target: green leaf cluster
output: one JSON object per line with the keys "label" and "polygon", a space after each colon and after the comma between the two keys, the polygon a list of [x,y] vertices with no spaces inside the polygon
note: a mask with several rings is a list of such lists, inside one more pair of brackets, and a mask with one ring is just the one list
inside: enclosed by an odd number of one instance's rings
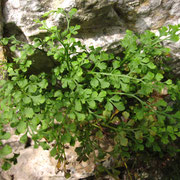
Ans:
{"label": "green leaf cluster", "polygon": [[[180,25],[164,27],[159,30],[159,37],[149,31],[139,35],[135,35],[132,31],[128,30],[123,40],[119,41],[123,49],[122,57],[107,53],[100,48],[91,47],[88,49],[74,38],[80,28],[80,25],[70,26],[70,22],[77,10],[73,9],[67,13],[62,9],[45,13],[44,18],[55,13],[61,13],[67,21],[67,26],[65,30],[55,27],[48,27],[45,20],[37,20],[43,30],[48,32],[46,36],[41,38],[35,38],[31,45],[18,41],[14,36],[4,38],[0,40],[1,44],[5,46],[8,44],[11,46],[10,51],[20,51],[20,56],[13,59],[13,63],[8,62],[3,65],[8,74],[8,79],[0,81],[0,145],[3,145],[0,152],[0,158],[4,159],[9,154],[13,151],[9,145],[4,145],[1,141],[6,140],[10,138],[10,133],[4,131],[4,126],[8,124],[12,127],[16,129],[16,133],[22,135],[20,140],[21,144],[26,142],[29,134],[34,142],[34,147],[42,146],[45,149],[50,149],[50,154],[60,161],[66,160],[65,150],[67,145],[74,146],[77,140],[81,144],[76,149],[79,161],[86,161],[92,153],[94,156],[95,164],[99,164],[101,160],[110,154],[113,158],[118,159],[119,156],[129,159],[135,153],[144,151],[147,149],[161,153],[166,152],[169,146],[175,146],[175,141],[180,135],[179,131],[180,125],[180,111],[178,107],[180,98],[180,84],[177,80],[171,79],[171,73],[167,67],[165,61],[169,59],[167,56],[170,50],[164,47],[161,42],[165,40],[179,41],[179,35]],[[31,66],[33,62],[28,58],[34,54],[36,49],[42,49],[48,56],[52,56],[57,65],[48,73],[44,72],[37,74],[29,74],[28,70]],[[111,152],[105,151],[101,145],[106,140],[112,148]],[[5,162],[2,168],[6,170],[10,168],[9,160]],[[166,89],[167,94],[163,95],[162,91]],[[52,142],[56,142],[53,147],[49,146]]]}

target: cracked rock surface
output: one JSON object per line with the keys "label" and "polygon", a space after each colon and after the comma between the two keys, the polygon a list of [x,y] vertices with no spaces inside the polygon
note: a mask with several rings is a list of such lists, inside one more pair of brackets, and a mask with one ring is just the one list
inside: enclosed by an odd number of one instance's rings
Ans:
{"label": "cracked rock surface", "polygon": [[[67,11],[74,7],[78,9],[78,14],[72,19],[72,24],[81,24],[81,29],[77,37],[87,46],[93,46],[97,47],[100,46],[107,50],[118,51],[119,49],[119,40],[122,39],[127,28],[135,32],[140,33],[148,29],[151,30],[156,30],[161,27],[170,24],[176,24],[180,23],[180,0],[107,0],[54,0],[50,1],[46,0],[3,0],[3,10],[5,35],[18,34],[19,38],[30,41],[32,37],[40,35],[43,31],[38,30],[38,25],[34,21],[34,19],[38,19],[46,12],[53,9],[61,8],[65,8]],[[49,26],[53,25],[57,25],[61,27],[65,27],[65,22],[62,18],[62,16],[56,16],[54,17],[50,17],[47,22]],[[179,61],[179,54],[177,54],[175,49],[179,49],[180,47],[178,43],[173,49],[173,57],[175,57],[174,65]],[[178,69],[172,71],[177,74],[180,74],[180,68],[178,64]]]}

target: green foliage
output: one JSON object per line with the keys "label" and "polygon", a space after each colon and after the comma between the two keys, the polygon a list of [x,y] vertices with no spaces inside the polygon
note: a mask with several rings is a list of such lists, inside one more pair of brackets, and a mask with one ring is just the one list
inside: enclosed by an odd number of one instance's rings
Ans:
{"label": "green foliage", "polygon": [[[124,55],[121,57],[106,53],[99,48],[90,47],[89,50],[73,37],[81,27],[78,25],[70,26],[70,21],[77,9],[73,9],[68,13],[59,8],[57,11],[51,11],[45,14],[44,17],[54,13],[62,13],[65,17],[67,21],[67,28],[63,30],[55,26],[48,27],[45,20],[41,21],[37,20],[41,25],[41,29],[46,30],[49,34],[41,39],[36,37],[32,45],[17,41],[14,36],[7,38],[3,38],[0,42],[4,45],[11,44],[11,51],[19,51],[21,55],[3,65],[5,69],[8,73],[9,79],[0,81],[0,107],[2,112],[0,122],[0,140],[11,138],[9,132],[4,132],[3,127],[7,124],[16,129],[16,134],[22,134],[20,141],[25,144],[29,133],[35,144],[35,148],[41,146],[45,149],[50,149],[50,154],[60,161],[65,160],[65,145],[68,144],[74,146],[76,141],[80,141],[80,147],[76,148],[79,161],[86,161],[90,154],[94,154],[95,163],[97,164],[108,155],[116,159],[125,158],[130,158],[134,153],[148,150],[162,153],[175,153],[167,150],[169,146],[175,146],[174,142],[180,135],[179,131],[180,125],[179,121],[180,113],[177,104],[180,98],[180,83],[170,79],[168,69],[165,64],[170,49],[164,47],[161,43],[164,40],[178,41],[180,36],[176,34],[180,29],[180,25],[164,27],[159,30],[160,37],[149,31],[137,36],[131,31],[127,30],[125,37],[120,43],[123,48]],[[52,56],[58,65],[52,69],[50,73],[41,73],[37,75],[29,74],[27,72],[33,62],[29,57],[34,53],[36,49],[40,49],[46,52],[48,56]],[[5,145],[0,150],[1,159],[11,153],[12,149],[9,145]],[[111,152],[106,152],[100,144],[105,140],[112,146]],[[9,161],[3,165],[3,169],[10,169]],[[161,95],[162,89],[167,89],[167,93],[166,97]],[[51,149],[50,144],[53,141],[57,142]],[[175,101],[172,106],[170,101]],[[96,151],[100,153],[92,153]]]}

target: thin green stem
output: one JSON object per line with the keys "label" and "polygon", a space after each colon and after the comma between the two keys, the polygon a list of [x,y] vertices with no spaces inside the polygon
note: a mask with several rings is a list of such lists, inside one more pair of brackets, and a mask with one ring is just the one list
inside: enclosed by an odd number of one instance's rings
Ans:
{"label": "thin green stem", "polygon": [[141,100],[141,99],[136,96],[132,94],[125,93],[117,92],[108,92],[110,95],[115,94],[123,95],[128,96],[134,97],[136,99],[143,104],[147,104]]}
{"label": "thin green stem", "polygon": [[95,124],[92,124],[93,126],[98,128],[98,129],[102,130],[103,129],[99,126]]}
{"label": "thin green stem", "polygon": [[117,131],[117,128],[115,128],[107,124],[104,124],[103,122],[102,126],[109,128],[115,131]]}
{"label": "thin green stem", "polygon": [[68,47],[66,47],[65,50],[65,57],[68,69],[70,72],[70,65],[69,60]]}
{"label": "thin green stem", "polygon": [[106,118],[104,117],[99,115],[93,112],[89,109],[88,108],[89,113],[90,113],[99,118],[104,119]]}
{"label": "thin green stem", "polygon": [[145,102],[141,100],[141,99],[136,96],[132,94],[123,93],[117,92],[109,92],[109,94],[116,94],[128,96],[132,97],[138,100],[142,105],[142,106],[146,106],[150,109],[152,109],[150,110],[156,114],[160,114],[168,117],[171,117],[171,115],[166,114],[168,113],[161,112],[157,110],[156,110],[151,106]]}
{"label": "thin green stem", "polygon": [[99,74],[107,76],[111,76],[124,77],[135,80],[140,81],[144,83],[146,83],[141,79],[139,79],[126,75],[113,74],[109,73],[95,72],[89,72],[89,74]]}
{"label": "thin green stem", "polygon": [[166,40],[170,40],[169,37],[169,36],[163,39],[160,39],[152,44],[152,48],[153,47],[158,43],[162,42]]}
{"label": "thin green stem", "polygon": [[67,28],[65,28],[69,31],[70,20],[67,15],[68,14],[65,15],[67,23]]}

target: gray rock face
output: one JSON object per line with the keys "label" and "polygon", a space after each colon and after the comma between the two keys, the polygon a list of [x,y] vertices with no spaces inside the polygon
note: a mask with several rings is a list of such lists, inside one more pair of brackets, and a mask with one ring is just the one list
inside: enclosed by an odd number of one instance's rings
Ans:
{"label": "gray rock face", "polygon": [[[1,179],[1,177],[5,180],[11,180],[13,176],[13,180],[26,180],[24,179],[33,180],[66,180],[65,176],[64,178],[64,173],[62,167],[58,172],[56,168],[57,162],[57,161],[49,155],[49,151],[45,150],[41,148],[35,149],[32,148],[34,147],[30,147],[20,151],[21,155],[18,158],[18,163],[17,165],[12,167],[8,172],[2,171],[0,171]],[[78,179],[87,177],[92,175],[94,167],[94,165],[91,160],[80,164],[76,160],[77,156],[74,151],[74,147],[65,152],[69,155],[67,155],[67,159],[69,163],[66,168],[70,171],[72,176],[68,179],[71,180],[78,180]]]}
{"label": "gray rock face", "polygon": [[0,2],[0,38],[2,38],[3,34],[3,21],[2,8],[2,2]]}
{"label": "gray rock face", "polygon": [[[4,37],[3,36],[3,22],[2,7],[2,1],[0,1],[0,38]],[[0,61],[1,63],[4,59],[3,47],[0,45]],[[0,66],[0,79],[4,78],[3,77],[3,71],[1,65]]]}
{"label": "gray rock face", "polygon": [[[5,21],[6,25],[10,23],[17,27],[21,29],[22,33],[26,36],[27,39],[39,33],[38,26],[33,20],[41,17],[42,14],[52,9],[56,9],[60,7],[64,8],[68,10],[75,6],[78,10],[78,15],[74,18],[74,22],[76,22],[80,24],[82,28],[81,33],[78,35],[84,40],[90,39],[97,42],[92,43],[98,47],[99,43],[96,38],[100,36],[102,42],[100,46],[105,46],[114,42],[105,41],[108,35],[110,37],[115,34],[121,38],[122,35],[127,28],[137,32],[141,32],[147,29],[151,29],[155,30],[164,25],[171,24],[180,23],[180,0],[174,0],[171,1],[167,0],[102,0],[92,0],[88,1],[84,0],[53,0],[50,2],[47,0],[32,0],[6,0],[3,9]],[[60,23],[61,18],[57,16],[55,20],[51,18],[48,21],[51,26],[55,21]]]}
{"label": "gray rock face", "polygon": [[[53,0],[50,2],[47,0],[32,0],[6,0],[4,4],[4,15],[7,31],[10,30],[20,28],[23,38],[29,40],[33,37],[37,35],[42,32],[38,28],[38,26],[33,20],[41,17],[42,14],[52,9],[56,9],[60,7],[64,8],[68,10],[75,6],[78,10],[78,13],[71,23],[79,23],[82,27],[78,37],[84,41],[82,42],[88,46],[94,45],[95,47],[100,46],[106,49],[114,48],[119,46],[119,41],[123,36],[126,29],[129,29],[140,33],[147,29],[156,30],[164,25],[180,23],[180,0],[174,0],[171,1],[167,0],[88,0]],[[48,25],[59,24],[63,26],[64,21],[59,17],[54,18],[50,17],[48,20]],[[10,34],[18,33],[12,31]],[[10,29],[8,24],[11,24]]]}
{"label": "gray rock face", "polygon": [[162,1],[163,0],[150,0],[150,6],[151,4],[150,9],[153,10],[160,6]]}
{"label": "gray rock face", "polygon": [[[43,150],[40,146],[38,149],[34,149],[33,146],[33,142],[29,143],[29,147],[19,142],[21,136],[17,135],[15,135],[15,130],[7,125],[4,129],[12,134],[11,138],[7,140],[3,140],[4,145],[5,144],[9,144],[13,147],[13,151],[14,152],[7,156],[10,158],[14,155],[12,154],[14,153],[19,154],[21,155],[17,158],[18,163],[9,170],[7,171],[2,171],[1,168],[0,168],[0,180],[11,180],[12,178],[15,180],[67,180],[64,176],[64,164],[61,164],[60,169],[57,169],[57,165],[58,161],[51,157],[48,150]],[[66,168],[71,174],[71,178],[68,179],[71,180],[77,180],[83,178],[89,177],[89,176],[93,175],[94,167],[93,159],[91,158],[86,162],[79,163],[79,162],[75,160],[77,159],[77,155],[75,152],[75,147],[79,146],[78,142],[77,141],[75,145],[76,146],[67,148],[65,154],[66,152],[66,158],[68,162],[67,166],[66,164]],[[1,167],[1,160],[0,162],[0,167]]]}

